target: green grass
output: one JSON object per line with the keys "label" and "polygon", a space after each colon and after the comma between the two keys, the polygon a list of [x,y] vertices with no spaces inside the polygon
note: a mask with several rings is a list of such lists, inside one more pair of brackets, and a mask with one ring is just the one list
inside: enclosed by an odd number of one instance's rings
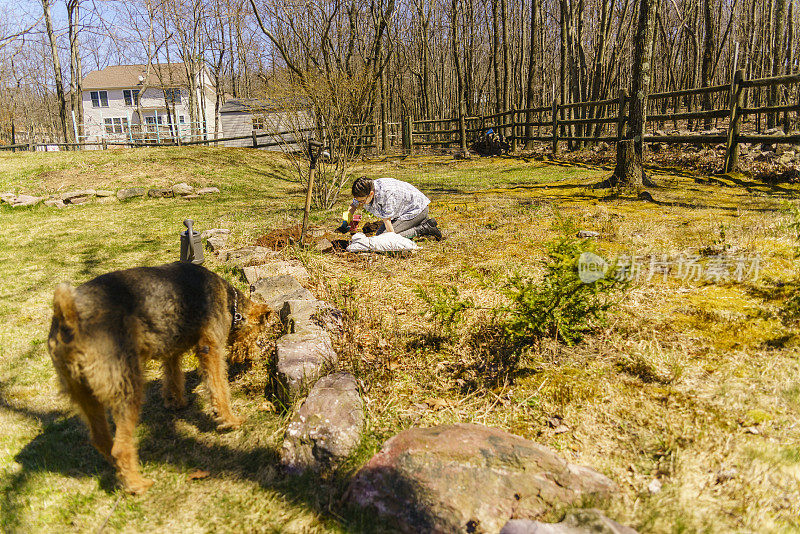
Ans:
{"label": "green grass", "polygon": [[[360,448],[340,472],[328,478],[285,479],[275,465],[287,417],[260,409],[268,373],[265,361],[231,369],[234,410],[247,418],[241,429],[225,434],[215,432],[206,392],[190,358],[185,359],[190,408],[178,414],[164,413],[160,403],[158,366],[147,365],[147,395],[138,434],[144,474],[157,482],[144,497],[125,497],[117,487],[112,470],[88,444],[86,429],[59,394],[45,345],[54,286],[65,279],[77,285],[110,270],[177,260],[183,218],[193,218],[197,229],[230,228],[233,245],[250,245],[267,230],[298,223],[302,217],[303,193],[282,157],[245,149],[175,148],[64,153],[0,154],[0,191],[46,195],[82,188],[163,187],[179,182],[220,187],[221,193],[194,200],[146,199],[68,207],[0,208],[0,510],[2,531],[16,532],[125,531],[346,532],[380,530],[371,514],[343,508],[339,503],[349,475],[380,448],[381,443],[404,428],[469,421],[500,427],[558,450],[569,461],[594,467],[618,482],[619,496],[603,507],[609,516],[646,532],[792,531],[800,514],[797,420],[800,416],[800,371],[795,332],[776,317],[782,291],[776,283],[796,278],[789,220],[780,210],[781,203],[798,197],[796,186],[769,187],[740,177],[717,177],[717,183],[656,171],[655,203],[642,203],[629,193],[616,198],[588,187],[608,174],[595,167],[499,158],[455,161],[445,156],[388,157],[359,163],[353,174],[396,177],[418,185],[434,199],[431,209],[449,239],[423,243],[423,251],[411,258],[330,256],[287,250],[308,265],[314,293],[352,312],[339,346],[344,368],[358,374],[370,399],[367,430]],[[481,319],[476,315],[449,339],[434,331],[414,290],[417,285],[452,284],[483,307],[494,307],[501,301],[488,287],[515,271],[537,274],[545,243],[557,235],[558,222],[566,218],[582,228],[600,231],[599,249],[605,254],[693,251],[728,244],[763,257],[761,281],[719,284],[655,279],[634,284],[607,327],[570,348],[544,340],[511,384],[465,394],[454,371],[468,358],[458,340]],[[334,228],[347,198],[331,210],[312,213],[312,222]],[[234,272],[210,254],[206,266],[244,288]],[[716,471],[733,467],[739,472],[732,480],[716,483]],[[570,429],[556,435],[548,421],[557,414]],[[663,491],[651,496],[645,487],[656,477],[663,482]],[[210,477],[189,482],[186,476],[196,469],[210,471]]]}

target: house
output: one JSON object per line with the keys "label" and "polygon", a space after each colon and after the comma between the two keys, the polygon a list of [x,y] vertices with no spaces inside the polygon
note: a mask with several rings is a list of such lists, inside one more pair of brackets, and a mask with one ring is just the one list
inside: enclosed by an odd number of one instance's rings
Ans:
{"label": "house", "polygon": [[[188,78],[184,63],[163,64],[141,65],[128,65],[110,66],[98,71],[94,71],[85,76],[82,83],[83,132],[81,140],[85,142],[98,142],[104,140],[111,142],[173,142],[177,136],[182,140],[213,138],[215,134],[214,108],[216,92],[206,69],[201,69],[197,77],[195,99],[190,99]],[[190,112],[191,100],[195,102],[196,114]]]}
{"label": "house", "polygon": [[248,98],[230,98],[220,107],[220,122],[223,138],[248,136],[247,138],[228,141],[224,142],[225,146],[253,147],[252,134],[257,134],[259,145],[270,145],[262,148],[275,151],[290,150],[288,151],[301,150],[298,140],[314,137],[314,115],[309,105],[302,101],[295,99],[273,97],[260,99]]}

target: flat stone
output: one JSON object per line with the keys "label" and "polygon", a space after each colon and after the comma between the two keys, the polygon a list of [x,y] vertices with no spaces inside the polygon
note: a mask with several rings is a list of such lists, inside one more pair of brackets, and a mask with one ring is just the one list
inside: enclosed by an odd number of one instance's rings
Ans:
{"label": "flat stone", "polygon": [[255,284],[251,286],[251,293],[259,298],[277,312],[283,307],[285,302],[289,300],[315,300],[314,296],[295,279],[289,275],[279,275],[281,276],[270,277],[259,279]]}
{"label": "flat stone", "polygon": [[176,196],[178,195],[183,196],[190,195],[195,193],[195,189],[191,186],[185,183],[180,183],[172,186],[171,189]]}
{"label": "flat stone", "polygon": [[29,195],[18,195],[11,204],[12,207],[26,207],[33,206],[40,203],[44,201],[44,197],[37,197]]}
{"label": "flat stone", "polygon": [[219,193],[221,191],[216,187],[209,187],[205,188],[201,188],[196,190],[197,195],[202,195],[215,193]]}
{"label": "flat stone", "polygon": [[220,250],[224,248],[226,243],[226,237],[210,237],[205,240],[205,246],[212,251],[216,251]]}
{"label": "flat stone", "polygon": [[184,200],[191,200],[195,199],[200,198],[200,195],[194,194],[189,194],[187,195],[181,195],[180,198]]}
{"label": "flat stone", "polygon": [[[256,266],[271,262],[275,262],[280,256],[280,252],[274,251],[265,247],[253,246],[255,247],[247,247],[229,252],[226,257],[226,261],[233,263],[235,267],[243,268],[249,266]],[[264,277],[269,275],[265,272]]]}
{"label": "flat stone", "polygon": [[230,233],[230,229],[219,229],[215,228],[213,229],[209,229],[202,232],[201,237],[205,239],[212,237],[227,237]]}
{"label": "flat stone", "polygon": [[[86,189],[84,190],[74,191],[61,194],[61,200],[66,201],[78,198],[85,197],[92,197],[96,195],[96,191],[93,189]],[[76,203],[74,202],[66,202],[69,203]]]}
{"label": "flat stone", "polygon": [[286,431],[281,451],[281,463],[291,472],[299,473],[309,469],[318,472],[332,470],[353,453],[360,443],[362,430],[364,425],[364,411],[356,380],[352,375],[345,373],[337,373],[320,378],[314,385],[305,400],[292,416]]}
{"label": "flat stone", "polygon": [[119,200],[126,200],[132,198],[145,196],[147,193],[147,189],[143,188],[128,188],[117,191],[116,195]]}
{"label": "flat stone", "polygon": [[96,190],[94,194],[98,197],[110,197],[115,195],[115,192],[111,190]]}
{"label": "flat stone", "polygon": [[312,334],[287,334],[278,339],[276,343],[274,373],[275,381],[272,388],[275,395],[284,402],[287,406],[293,404],[296,399],[306,394],[319,378],[338,361],[338,357],[331,344],[330,337],[323,331]]}
{"label": "flat stone", "polygon": [[[285,275],[289,275],[302,282],[309,280],[309,274],[303,264],[298,260],[293,260],[275,261],[275,257],[280,257],[280,253],[275,251],[268,251],[261,253],[255,253],[251,256],[237,262],[238,265],[242,265],[255,268],[250,270],[251,276],[255,276],[255,280],[271,277]],[[263,259],[267,261],[260,261]]]}
{"label": "flat stone", "polygon": [[551,449],[501,430],[473,424],[457,424],[427,428],[411,428],[389,439],[378,453],[363,466],[351,481],[348,491],[350,503],[375,511],[399,532],[497,532],[512,518],[529,519],[536,518],[553,509],[577,505],[585,498],[607,498],[618,489],[611,480],[590,468],[568,463]]}
{"label": "flat stone", "polygon": [[92,197],[86,196],[82,196],[80,197],[74,197],[64,200],[64,204],[78,205],[83,204],[90,202]]}
{"label": "flat stone", "polygon": [[49,199],[44,201],[44,205],[50,207],[63,208],[65,207],[65,203],[60,199]]}
{"label": "flat stone", "polygon": [[286,326],[287,333],[310,333],[321,329],[333,333],[341,333],[342,325],[342,314],[340,310],[334,308],[326,302],[318,300],[286,300],[279,312],[279,317]]}
{"label": "flat stone", "polygon": [[0,193],[0,201],[5,202],[11,204],[16,199],[17,195],[13,193]]}
{"label": "flat stone", "polygon": [[637,531],[608,518],[597,509],[583,509],[570,512],[560,523],[546,523],[524,519],[515,519],[510,521],[500,530],[500,534],[637,534]]}
{"label": "flat stone", "polygon": [[155,188],[148,190],[148,196],[152,198],[171,198],[175,196],[172,189],[166,188]]}

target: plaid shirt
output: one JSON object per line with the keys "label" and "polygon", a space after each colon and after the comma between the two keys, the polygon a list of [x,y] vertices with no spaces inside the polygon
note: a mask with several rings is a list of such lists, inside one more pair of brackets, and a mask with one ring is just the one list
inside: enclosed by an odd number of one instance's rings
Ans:
{"label": "plaid shirt", "polygon": [[[412,185],[406,182],[390,178],[382,178],[374,180],[374,198],[363,206],[365,210],[382,219],[399,220],[410,220],[418,216],[430,203],[430,199]],[[358,206],[359,202],[354,199],[351,205]]]}

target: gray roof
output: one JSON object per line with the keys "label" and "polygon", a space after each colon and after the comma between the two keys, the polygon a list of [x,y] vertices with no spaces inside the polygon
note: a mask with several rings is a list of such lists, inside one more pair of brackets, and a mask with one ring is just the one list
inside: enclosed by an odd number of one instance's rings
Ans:
{"label": "gray roof", "polygon": [[303,99],[295,98],[266,98],[262,99],[250,98],[230,98],[220,107],[220,113],[242,113],[265,112],[273,112],[304,109],[310,107]]}

